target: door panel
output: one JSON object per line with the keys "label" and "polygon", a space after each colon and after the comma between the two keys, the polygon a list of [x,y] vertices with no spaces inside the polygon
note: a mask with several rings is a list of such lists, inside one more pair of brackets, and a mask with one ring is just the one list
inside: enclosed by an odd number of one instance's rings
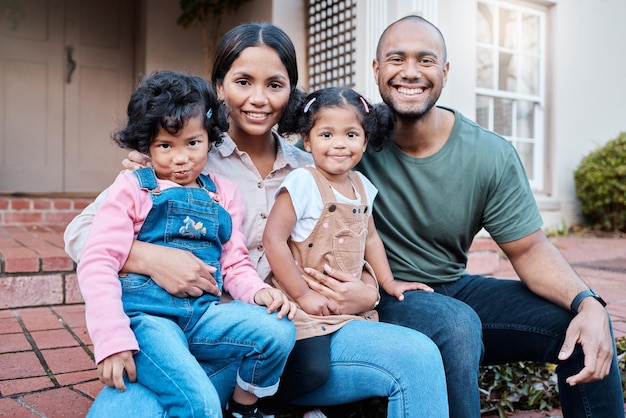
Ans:
{"label": "door panel", "polygon": [[25,16],[14,29],[6,19],[0,19],[0,116],[0,191],[23,191],[27,192],[47,190],[59,191],[63,181],[63,105],[62,62],[59,58],[62,53],[64,2],[52,0],[24,0],[17,3],[24,9]]}
{"label": "door panel", "polygon": [[[119,149],[110,139],[111,131],[123,122],[126,105],[133,86],[132,20],[134,16],[135,1],[63,0],[21,0],[17,3],[24,11],[25,16],[14,30],[7,19],[0,19],[0,144],[0,191],[27,192],[97,192],[109,185],[121,168],[121,160],[128,152]],[[67,47],[71,47],[76,66],[68,82],[68,62]]]}
{"label": "door panel", "polygon": [[121,169],[121,162],[128,152],[121,149],[110,140],[111,132],[123,122],[127,103],[132,89],[133,59],[132,36],[132,2],[124,0],[98,1],[86,1],[70,0],[68,4],[66,46],[73,48],[76,66],[70,82],[66,84],[65,184],[65,191],[84,192],[101,190],[110,184]]}

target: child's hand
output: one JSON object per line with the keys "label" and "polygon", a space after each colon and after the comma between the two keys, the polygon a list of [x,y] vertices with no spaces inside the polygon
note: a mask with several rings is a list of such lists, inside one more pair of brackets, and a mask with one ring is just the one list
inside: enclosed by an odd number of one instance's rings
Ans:
{"label": "child's hand", "polygon": [[130,382],[136,382],[136,369],[132,351],[124,351],[112,355],[106,358],[98,364],[98,375],[100,381],[110,387],[114,387],[121,391],[125,391],[126,388],[123,377],[126,373]]}
{"label": "child's hand", "polygon": [[312,290],[310,290],[296,300],[304,311],[309,314],[326,316],[340,313],[338,308],[334,303],[324,296]]}
{"label": "child's hand", "polygon": [[412,290],[420,290],[428,292],[434,292],[434,289],[427,285],[423,283],[415,282],[408,282],[395,280],[391,280],[381,285],[388,294],[396,297],[400,301],[404,300],[404,292]]}
{"label": "child's hand", "polygon": [[294,317],[297,310],[297,305],[288,299],[287,295],[280,290],[275,288],[264,288],[257,292],[254,297],[254,301],[259,305],[268,307],[267,312],[270,313],[278,311],[277,318],[281,319],[286,315],[291,321]]}

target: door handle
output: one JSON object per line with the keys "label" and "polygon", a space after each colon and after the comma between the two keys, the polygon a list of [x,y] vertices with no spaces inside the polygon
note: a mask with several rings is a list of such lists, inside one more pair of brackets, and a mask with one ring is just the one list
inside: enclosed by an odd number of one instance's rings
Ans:
{"label": "door handle", "polygon": [[71,81],[72,75],[76,67],[76,63],[74,59],[73,58],[73,47],[71,46],[67,46],[66,49],[67,66],[66,83],[70,85]]}

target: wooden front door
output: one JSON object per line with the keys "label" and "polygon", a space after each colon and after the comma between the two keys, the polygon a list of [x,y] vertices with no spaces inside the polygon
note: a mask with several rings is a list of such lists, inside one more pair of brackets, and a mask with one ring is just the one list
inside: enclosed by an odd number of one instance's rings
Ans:
{"label": "wooden front door", "polygon": [[93,192],[101,190],[110,184],[121,168],[121,160],[127,153],[112,143],[109,135],[124,119],[125,108],[133,86],[133,23],[135,2],[123,0],[21,0],[17,2],[23,13],[14,28],[8,18],[0,21],[0,191],[25,192]]}

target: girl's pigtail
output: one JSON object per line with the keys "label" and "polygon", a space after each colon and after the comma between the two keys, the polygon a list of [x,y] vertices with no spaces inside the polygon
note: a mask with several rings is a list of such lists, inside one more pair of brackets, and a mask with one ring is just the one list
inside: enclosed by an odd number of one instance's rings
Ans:
{"label": "girl's pigtail", "polygon": [[278,123],[277,131],[280,135],[287,136],[301,133],[299,127],[301,125],[302,109],[306,95],[304,92],[296,88],[291,92],[289,100],[281,118]]}
{"label": "girl's pigtail", "polygon": [[387,105],[380,103],[382,104],[377,104],[372,107],[372,111],[373,115],[376,119],[376,124],[370,136],[368,146],[372,147],[375,151],[379,151],[383,149],[386,144],[391,142],[395,126],[395,118],[393,114],[390,110]]}

